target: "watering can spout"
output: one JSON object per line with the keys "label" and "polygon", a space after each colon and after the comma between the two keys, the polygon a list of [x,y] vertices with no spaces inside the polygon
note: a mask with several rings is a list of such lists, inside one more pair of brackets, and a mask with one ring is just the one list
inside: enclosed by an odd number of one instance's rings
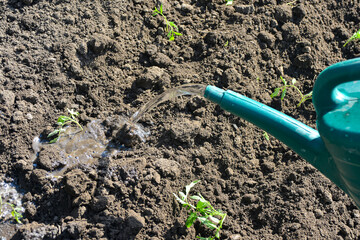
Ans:
{"label": "watering can spout", "polygon": [[312,128],[276,110],[256,101],[239,94],[230,90],[226,91],[216,87],[208,85],[203,96],[211,101],[220,105],[223,109],[232,113],[250,122],[273,136],[285,144],[306,160],[342,189],[347,192],[346,188],[344,187],[337,170],[333,162],[333,158],[326,148],[324,143],[318,132]]}

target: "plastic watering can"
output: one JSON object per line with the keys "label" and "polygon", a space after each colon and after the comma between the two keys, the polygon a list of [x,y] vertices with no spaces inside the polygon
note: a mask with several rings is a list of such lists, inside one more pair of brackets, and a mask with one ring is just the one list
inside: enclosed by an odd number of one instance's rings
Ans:
{"label": "plastic watering can", "polygon": [[318,131],[274,109],[230,90],[225,91],[214,86],[206,86],[204,97],[219,105],[224,109],[258,126],[281,141],[310,163],[351,197],[355,202],[358,208],[360,208],[360,88],[360,57],[335,64],[322,71],[316,80],[313,91],[313,102],[317,115],[317,127]]}

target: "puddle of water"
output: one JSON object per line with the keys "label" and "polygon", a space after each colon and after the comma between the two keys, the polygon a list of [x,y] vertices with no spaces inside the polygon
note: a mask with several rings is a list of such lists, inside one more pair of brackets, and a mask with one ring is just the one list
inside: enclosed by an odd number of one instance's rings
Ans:
{"label": "puddle of water", "polygon": [[4,204],[4,203],[8,203],[12,204],[20,209],[18,212],[23,214],[24,210],[21,200],[23,195],[17,191],[15,186],[12,184],[7,183],[3,182],[0,182],[0,194],[2,199],[3,205],[1,211],[0,219],[2,219],[2,221],[5,221],[13,219],[12,215],[11,214],[12,209],[8,204]]}
{"label": "puddle of water", "polygon": [[[117,145],[111,142],[106,136],[106,130],[101,121],[99,120],[94,120],[85,126],[83,131],[75,127],[66,127],[64,132],[56,143],[50,144],[47,142],[41,142],[39,137],[35,137],[33,140],[32,147],[35,153],[34,160],[35,160],[44,156],[39,155],[40,151],[44,151],[44,149],[51,148],[51,152],[56,152],[56,157],[50,155],[51,161],[48,165],[53,166],[57,166],[55,171],[50,172],[50,175],[54,177],[61,177],[66,170],[78,164],[92,165],[97,159],[110,156],[119,151],[126,149],[124,146]],[[149,134],[149,132],[145,131],[140,124],[131,124],[134,134],[138,135],[143,142]],[[131,123],[125,118],[118,118],[116,123],[120,126]]]}

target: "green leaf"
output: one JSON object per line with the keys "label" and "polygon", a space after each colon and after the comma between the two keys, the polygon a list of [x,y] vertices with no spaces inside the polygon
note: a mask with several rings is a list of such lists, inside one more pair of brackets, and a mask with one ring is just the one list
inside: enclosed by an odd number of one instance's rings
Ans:
{"label": "green leaf", "polygon": [[179,194],[179,195],[183,201],[184,200],[188,197],[184,194],[184,193],[180,191]]}
{"label": "green leaf", "polygon": [[197,218],[196,212],[191,212],[188,218],[187,219],[185,224],[187,228],[191,227]]}
{"label": "green leaf", "polygon": [[182,36],[182,34],[174,31],[173,33],[176,35],[181,36]]}
{"label": "green leaf", "polygon": [[168,24],[173,27],[177,30],[178,30],[178,28],[175,24],[174,22],[170,21],[169,20]]}
{"label": "green leaf", "polygon": [[186,194],[187,196],[190,191],[192,187],[193,188],[199,181],[200,183],[200,180],[196,180],[192,182],[188,185],[186,187],[185,185],[186,192]]}
{"label": "green leaf", "polygon": [[202,224],[203,224],[211,229],[217,229],[217,226],[207,219],[207,217],[198,217],[198,218]]}
{"label": "green leaf", "polygon": [[285,86],[287,84],[286,80],[281,76],[280,77],[281,79]]}
{"label": "green leaf", "polygon": [[57,121],[58,125],[59,123],[64,124],[66,123],[66,122],[71,120],[71,118],[67,116],[60,116]]}
{"label": "green leaf", "polygon": [[263,135],[266,140],[269,141],[270,139],[268,134],[265,130],[263,134]]}
{"label": "green leaf", "polygon": [[208,219],[213,223],[216,224],[216,225],[220,223],[220,220],[218,218],[211,216],[210,215]]}
{"label": "green leaf", "polygon": [[275,88],[274,92],[269,96],[272,98],[273,98],[279,95],[280,89],[281,88]]}
{"label": "green leaf", "polygon": [[189,197],[194,200],[200,201],[201,199],[199,196],[196,195]]}
{"label": "green leaf", "polygon": [[22,215],[18,212],[15,210],[19,208],[14,208],[11,213],[13,217],[14,217],[18,224],[19,222],[21,224],[20,218],[22,218]]}
{"label": "green leaf", "polygon": [[77,112],[73,109],[67,109],[67,111],[68,111],[70,115],[78,116],[79,114],[79,112]]}
{"label": "green leaf", "polygon": [[281,95],[281,100],[283,100],[285,96],[286,92],[286,88],[284,88]]}
{"label": "green leaf", "polygon": [[211,229],[217,229],[217,226],[215,224],[208,220],[204,221],[206,222],[203,222],[204,225]]}
{"label": "green leaf", "polygon": [[49,138],[59,133],[60,131],[61,130],[57,129],[52,132],[48,134],[47,138]]}
{"label": "green leaf", "polygon": [[53,139],[49,142],[50,144],[53,143],[57,142],[59,138],[58,137]]}
{"label": "green leaf", "polygon": [[227,0],[226,6],[227,5],[232,5],[233,4],[233,0]]}
{"label": "green leaf", "polygon": [[161,3],[160,8],[160,13],[163,13],[163,5]]}
{"label": "green leaf", "polygon": [[179,198],[175,193],[172,194],[175,196],[176,200],[180,202],[181,204],[185,205],[188,204],[184,201],[182,200],[184,199]]}
{"label": "green leaf", "polygon": [[344,47],[350,42],[356,39],[360,39],[360,29],[350,37],[343,46]]}

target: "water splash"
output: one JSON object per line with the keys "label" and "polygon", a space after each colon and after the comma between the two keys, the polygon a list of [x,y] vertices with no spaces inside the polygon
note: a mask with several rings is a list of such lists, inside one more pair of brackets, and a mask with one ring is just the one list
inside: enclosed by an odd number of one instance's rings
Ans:
{"label": "water splash", "polygon": [[[187,84],[168,90],[151,100],[140,108],[130,119],[125,117],[114,117],[110,120],[106,127],[104,125],[101,120],[94,120],[85,126],[83,131],[75,127],[68,127],[64,128],[65,132],[62,134],[57,142],[53,144],[46,142],[41,142],[39,137],[34,138],[32,145],[35,155],[33,158],[38,166],[49,171],[51,176],[57,177],[61,177],[67,169],[71,168],[78,164],[89,165],[94,164],[96,160],[102,158],[114,155],[116,152],[126,150],[126,147],[132,147],[140,141],[145,142],[146,138],[149,136],[150,132],[145,130],[143,126],[137,123],[143,115],[158,105],[168,100],[171,100],[177,97],[185,95],[196,95],[203,96],[207,85],[197,84]],[[108,136],[109,129],[105,127],[112,129],[112,133]]]}

